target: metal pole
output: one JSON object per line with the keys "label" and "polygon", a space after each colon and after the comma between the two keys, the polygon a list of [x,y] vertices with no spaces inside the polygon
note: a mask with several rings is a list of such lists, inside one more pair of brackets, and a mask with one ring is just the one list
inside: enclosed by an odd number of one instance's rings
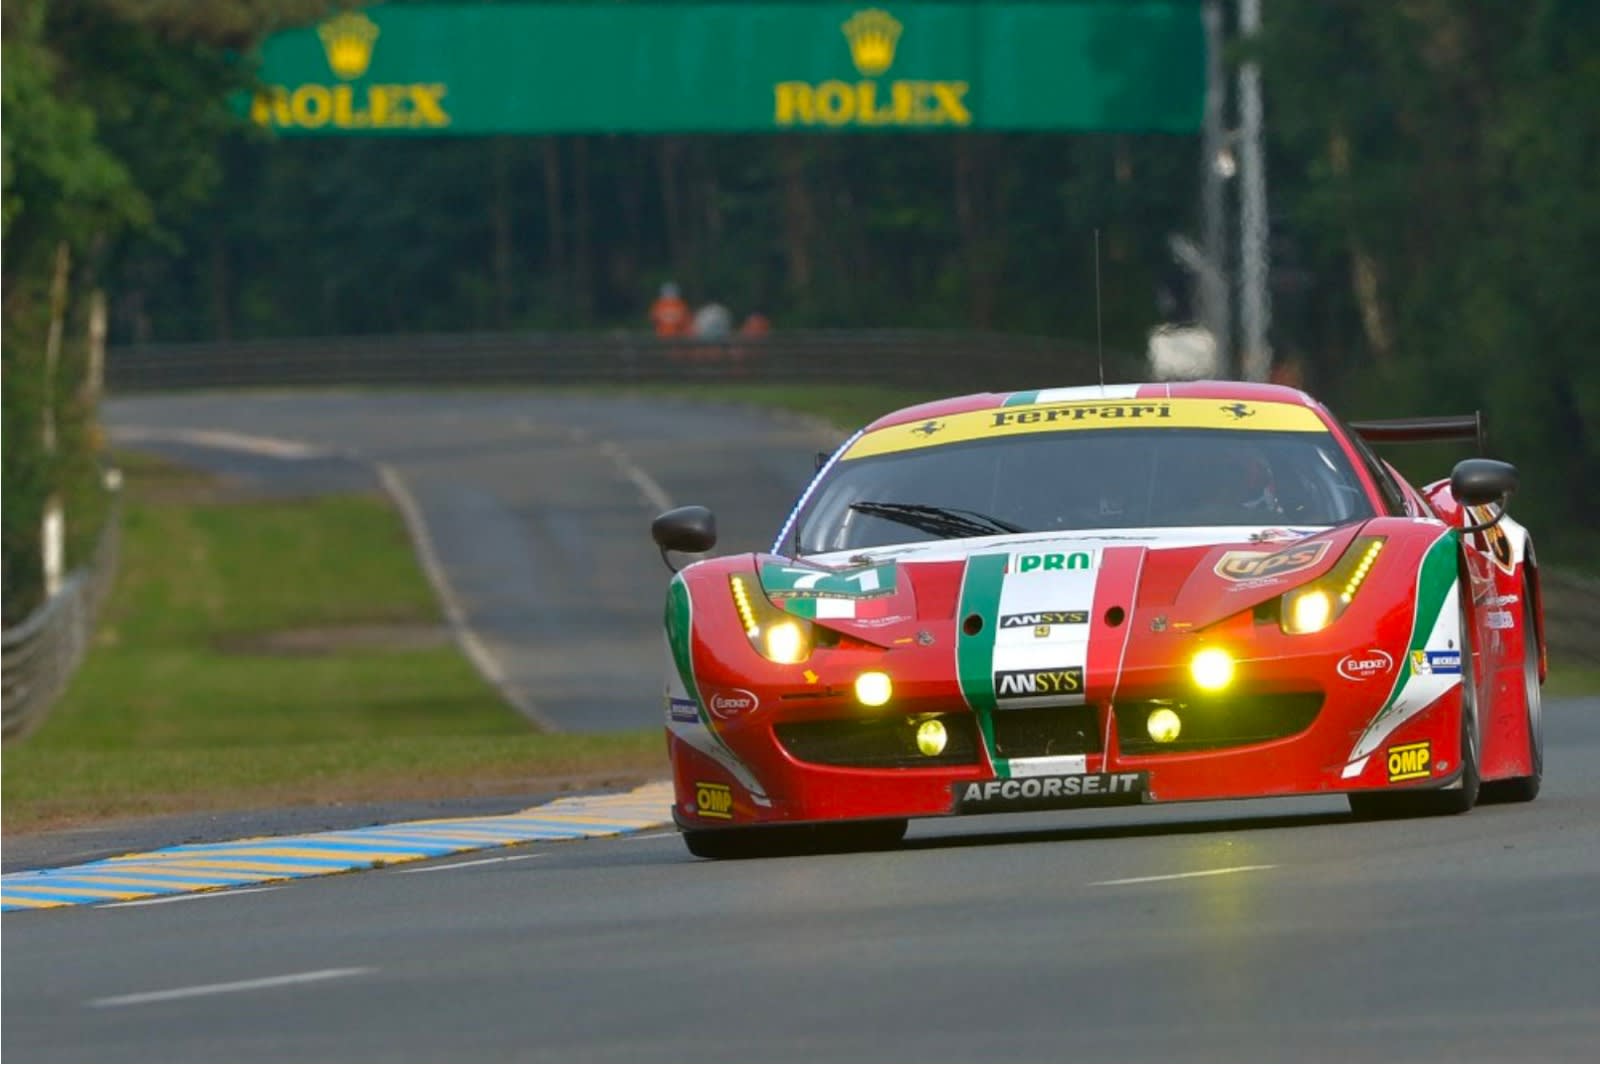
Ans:
{"label": "metal pole", "polygon": [[[1241,167],[1242,195],[1240,225],[1241,253],[1241,376],[1250,381],[1268,381],[1273,359],[1268,336],[1270,321],[1270,298],[1268,290],[1269,222],[1267,214],[1265,170],[1261,141],[1262,127],[1262,100],[1260,70],[1256,61],[1243,63],[1239,75],[1241,122]],[[1256,36],[1260,23],[1260,0],[1239,0],[1239,25],[1241,37],[1247,41]]]}
{"label": "metal pole", "polygon": [[1207,78],[1202,141],[1202,238],[1207,269],[1200,273],[1200,308],[1202,323],[1213,338],[1216,348],[1218,375],[1225,377],[1232,373],[1232,324],[1227,264],[1228,253],[1226,208],[1224,198],[1224,176],[1220,162],[1225,143],[1224,119],[1227,85],[1223,70],[1223,12],[1220,0],[1206,0],[1202,10],[1207,52]]}

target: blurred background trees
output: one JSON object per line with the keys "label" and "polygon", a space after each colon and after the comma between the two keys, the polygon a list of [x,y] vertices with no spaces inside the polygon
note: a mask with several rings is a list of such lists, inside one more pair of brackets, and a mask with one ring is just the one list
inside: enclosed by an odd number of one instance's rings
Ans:
{"label": "blurred background trees", "polygon": [[[1093,341],[1093,230],[1100,229],[1107,345],[1139,351],[1150,326],[1193,317],[1191,282],[1172,262],[1168,236],[1198,231],[1199,138],[1149,134],[605,135],[476,139],[270,139],[242,127],[227,98],[250,81],[249,50],[267,31],[320,18],[320,0],[20,0],[5,7],[5,492],[7,617],[28,576],[17,546],[37,525],[30,504],[72,460],[16,446],[37,437],[54,262],[65,245],[72,265],[60,358],[69,381],[82,357],[82,306],[89,287],[106,286],[113,343],[434,330],[641,328],[658,283],[675,279],[693,305],[713,300],[786,326],[927,326],[1046,333]],[[1600,5],[1584,0],[1414,0],[1401,4],[1322,0],[1266,0],[1262,39],[1273,234],[1273,348],[1349,416],[1487,409],[1497,451],[1524,467],[1520,517],[1541,524],[1541,543],[1583,556],[1600,519],[1600,383],[1591,339],[1600,327],[1600,200],[1591,189],[1600,157]],[[68,424],[75,390],[57,385],[49,400]]]}

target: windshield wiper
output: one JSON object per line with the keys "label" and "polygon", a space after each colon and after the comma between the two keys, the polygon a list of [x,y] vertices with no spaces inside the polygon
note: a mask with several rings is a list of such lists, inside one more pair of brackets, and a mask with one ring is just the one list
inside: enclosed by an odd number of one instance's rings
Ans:
{"label": "windshield wiper", "polygon": [[857,501],[849,505],[851,510],[897,522],[941,537],[961,537],[991,535],[998,533],[1024,533],[1030,531],[1006,521],[971,510],[930,505],[872,501]]}

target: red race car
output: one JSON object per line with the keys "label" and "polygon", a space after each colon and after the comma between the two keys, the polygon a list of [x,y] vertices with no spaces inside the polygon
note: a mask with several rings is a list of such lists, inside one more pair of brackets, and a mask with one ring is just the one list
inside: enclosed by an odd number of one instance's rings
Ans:
{"label": "red race car", "polygon": [[[768,553],[708,558],[686,567],[670,583],[664,615],[669,658],[665,714],[679,825],[690,852],[707,857],[893,845],[911,817],[1345,792],[1358,815],[1458,813],[1482,799],[1533,800],[1541,783],[1540,688],[1545,672],[1538,576],[1530,534],[1503,513],[1517,472],[1489,458],[1459,462],[1450,479],[1413,489],[1367,443],[1482,434],[1477,417],[1346,424],[1302,391],[1271,385],[1200,382],[1050,389],[963,397],[900,410],[859,431],[821,465]],[[701,506],[663,513],[651,529],[662,551],[704,552],[715,544],[714,516]]]}

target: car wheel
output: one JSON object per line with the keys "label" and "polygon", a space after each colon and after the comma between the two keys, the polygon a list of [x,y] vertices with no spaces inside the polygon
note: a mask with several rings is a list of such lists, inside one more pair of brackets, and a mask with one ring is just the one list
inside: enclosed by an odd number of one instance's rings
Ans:
{"label": "car wheel", "polygon": [[1533,610],[1528,588],[1525,583],[1523,594],[1523,619],[1525,639],[1523,674],[1527,712],[1527,727],[1531,773],[1527,776],[1486,783],[1482,786],[1481,799],[1485,802],[1527,802],[1537,798],[1541,788],[1543,752],[1541,687],[1538,674],[1539,658]]}
{"label": "car wheel", "polygon": [[1476,672],[1471,646],[1469,622],[1465,605],[1469,593],[1464,581],[1461,587],[1460,639],[1462,672],[1461,688],[1460,745],[1462,754],[1459,787],[1447,789],[1361,792],[1347,794],[1352,813],[1364,818],[1383,818],[1464,814],[1475,806],[1480,793],[1479,758],[1481,733],[1477,703]]}

